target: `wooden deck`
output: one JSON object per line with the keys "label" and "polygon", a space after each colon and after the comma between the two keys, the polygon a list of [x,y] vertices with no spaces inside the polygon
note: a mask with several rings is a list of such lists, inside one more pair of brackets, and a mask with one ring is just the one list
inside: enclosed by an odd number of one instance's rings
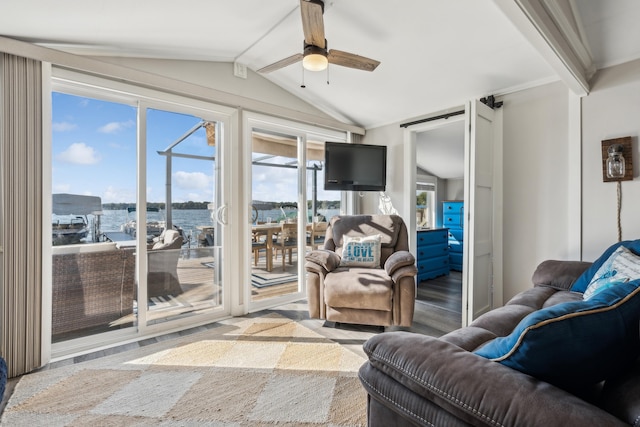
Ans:
{"label": "wooden deck", "polygon": [[[162,322],[181,316],[199,314],[218,307],[222,304],[222,286],[216,279],[216,259],[212,254],[202,251],[198,253],[192,249],[190,254],[186,254],[179,260],[177,269],[180,285],[183,291],[180,295],[149,300],[148,320],[152,323]],[[462,295],[461,272],[451,272],[451,274],[431,280],[420,282],[417,287],[416,308],[412,330],[425,334],[438,336],[460,327],[461,321],[461,299]],[[259,288],[251,285],[251,296],[253,302],[298,292],[299,287],[297,280],[292,280],[284,283]],[[101,328],[75,332],[66,337],[57,337],[56,341],[108,331],[114,328],[131,326],[136,321],[134,313]],[[273,274],[282,273],[281,254],[278,254],[278,258],[274,260]],[[292,264],[286,264],[286,272],[295,272],[297,268],[297,257],[294,251]],[[257,266],[252,266],[257,271],[264,272],[266,267],[264,256],[261,255]]]}

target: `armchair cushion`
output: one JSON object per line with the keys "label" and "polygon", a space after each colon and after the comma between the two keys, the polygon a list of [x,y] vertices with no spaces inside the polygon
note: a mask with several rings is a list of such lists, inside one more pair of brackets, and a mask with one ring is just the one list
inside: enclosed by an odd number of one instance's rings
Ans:
{"label": "armchair cushion", "polygon": [[508,336],[496,338],[479,349],[475,353],[553,384],[572,390],[582,386],[595,384],[614,375],[621,369],[628,367],[640,354],[639,328],[640,306],[640,279],[609,288],[586,300],[562,303],[536,311],[525,317]]}
{"label": "armchair cushion", "polygon": [[352,267],[348,268],[340,267],[325,277],[325,300],[328,305],[335,308],[367,309],[388,312],[392,309],[391,291],[393,286],[391,278],[387,275],[384,269],[377,269],[362,267]]}
{"label": "armchair cushion", "polygon": [[381,237],[378,233],[374,235],[359,237],[354,237],[344,236],[344,243],[342,255],[340,262],[340,266],[352,266],[376,268],[380,268],[380,259]]}

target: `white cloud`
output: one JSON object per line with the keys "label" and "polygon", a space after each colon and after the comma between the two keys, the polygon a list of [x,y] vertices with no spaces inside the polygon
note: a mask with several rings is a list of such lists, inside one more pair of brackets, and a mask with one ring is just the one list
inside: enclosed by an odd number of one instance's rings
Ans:
{"label": "white cloud", "polygon": [[53,193],[69,193],[71,186],[68,184],[55,184],[52,189],[53,191]]}
{"label": "white cloud", "polygon": [[52,130],[55,132],[64,132],[73,130],[77,128],[77,125],[72,123],[66,122],[59,122],[57,123],[53,123],[52,126]]}
{"label": "white cloud", "polygon": [[212,184],[213,178],[201,172],[191,172],[179,171],[172,174],[175,181],[175,185],[179,188],[187,190],[197,190],[211,188]]}
{"label": "white cloud", "polygon": [[100,157],[93,147],[88,146],[84,143],[73,143],[64,151],[57,155],[57,159],[62,162],[75,164],[88,165],[95,164],[100,161]]}
{"label": "white cloud", "polygon": [[130,203],[136,201],[136,194],[135,189],[121,188],[117,188],[113,186],[108,186],[103,193],[101,198],[103,203]]}
{"label": "white cloud", "polygon": [[99,132],[108,134],[117,133],[124,129],[129,128],[135,125],[134,121],[130,120],[125,122],[111,122],[104,125],[98,129]]}

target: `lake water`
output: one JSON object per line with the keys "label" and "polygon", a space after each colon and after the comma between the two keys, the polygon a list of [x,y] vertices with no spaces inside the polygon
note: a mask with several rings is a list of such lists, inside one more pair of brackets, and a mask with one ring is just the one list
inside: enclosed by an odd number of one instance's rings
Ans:
{"label": "lake water", "polygon": [[[201,231],[196,228],[199,226],[213,226],[214,223],[211,217],[211,212],[205,209],[191,210],[182,210],[174,209],[172,212],[172,222],[183,229],[185,236],[191,236],[195,239]],[[120,231],[121,225],[135,218],[135,212],[128,214],[126,210],[103,210],[103,214],[101,218],[101,232],[116,231]],[[273,209],[275,210],[264,210],[258,211],[258,217],[257,221],[266,222],[270,217],[273,222],[277,222],[284,219],[284,213],[288,216],[295,215],[293,211],[284,211]],[[319,209],[318,212],[328,220],[333,216],[341,213],[338,209]],[[149,221],[156,220],[164,220],[163,213],[147,212],[147,218]]]}

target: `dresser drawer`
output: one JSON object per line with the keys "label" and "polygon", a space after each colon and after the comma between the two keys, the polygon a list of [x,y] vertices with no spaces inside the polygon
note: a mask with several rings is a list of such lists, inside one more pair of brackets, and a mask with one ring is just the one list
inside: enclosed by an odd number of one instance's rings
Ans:
{"label": "dresser drawer", "polygon": [[463,228],[463,217],[461,214],[445,213],[443,218],[443,226],[449,228]]}
{"label": "dresser drawer", "polygon": [[457,253],[451,252],[450,255],[449,260],[451,265],[462,265],[463,255],[462,253]]}
{"label": "dresser drawer", "polygon": [[460,228],[461,229],[449,229],[448,238],[449,242],[453,241],[462,242],[463,240],[464,230]]}
{"label": "dresser drawer", "polygon": [[459,242],[454,240],[450,240],[448,244],[449,252],[451,255],[455,253],[460,253],[460,255],[463,251],[463,246],[462,242]]}
{"label": "dresser drawer", "polygon": [[445,229],[438,229],[440,230],[426,231],[422,231],[417,233],[417,247],[436,244],[441,243],[446,243],[448,239],[448,231]]}
{"label": "dresser drawer", "polygon": [[419,275],[425,273],[436,270],[440,270],[444,268],[448,268],[449,264],[449,255],[438,257],[432,258],[422,261],[420,261],[417,265]]}
{"label": "dresser drawer", "polygon": [[422,260],[435,257],[446,256],[449,254],[449,246],[445,243],[446,244],[438,245],[432,245],[420,247],[417,248],[417,258],[419,262]]}
{"label": "dresser drawer", "polygon": [[450,213],[453,214],[462,214],[463,212],[464,206],[464,202],[460,201],[454,201],[452,202],[443,202],[443,214],[446,215]]}

